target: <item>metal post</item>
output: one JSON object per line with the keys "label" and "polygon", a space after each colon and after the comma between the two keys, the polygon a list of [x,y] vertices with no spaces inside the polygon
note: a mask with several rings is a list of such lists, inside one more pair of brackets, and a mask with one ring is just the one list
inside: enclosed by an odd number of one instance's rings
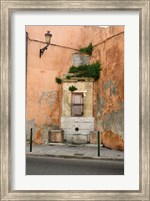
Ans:
{"label": "metal post", "polygon": [[98,130],[98,156],[100,156],[100,134]]}
{"label": "metal post", "polygon": [[30,152],[32,152],[32,127],[30,130]]}

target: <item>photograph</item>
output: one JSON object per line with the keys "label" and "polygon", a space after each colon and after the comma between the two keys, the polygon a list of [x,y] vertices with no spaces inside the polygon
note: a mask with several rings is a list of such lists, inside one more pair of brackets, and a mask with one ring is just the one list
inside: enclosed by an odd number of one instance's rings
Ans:
{"label": "photograph", "polygon": [[26,36],[26,174],[29,175],[124,175],[124,26],[25,26]]}
{"label": "photograph", "polygon": [[102,200],[119,201],[130,200],[149,201],[149,172],[149,110],[150,106],[149,81],[149,60],[150,56],[149,41],[150,24],[149,7],[149,1],[138,0],[110,1],[71,1],[67,0],[63,1],[26,1],[16,0],[12,1],[0,0],[1,10],[1,56],[1,81],[1,118],[0,129],[1,153],[0,157],[1,165],[1,181],[0,200],[27,201],[33,200],[46,201],[51,200],[74,201],[89,200],[98,201]]}

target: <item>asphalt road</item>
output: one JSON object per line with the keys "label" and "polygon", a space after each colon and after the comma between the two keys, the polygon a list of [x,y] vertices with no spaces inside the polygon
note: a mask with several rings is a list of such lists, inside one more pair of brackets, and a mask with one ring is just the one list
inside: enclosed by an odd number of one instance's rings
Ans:
{"label": "asphalt road", "polygon": [[123,175],[124,173],[124,163],[121,161],[116,161],[110,160],[112,161],[101,160],[77,159],[73,159],[59,158],[32,156],[28,156],[26,159],[26,174],[29,175]]}

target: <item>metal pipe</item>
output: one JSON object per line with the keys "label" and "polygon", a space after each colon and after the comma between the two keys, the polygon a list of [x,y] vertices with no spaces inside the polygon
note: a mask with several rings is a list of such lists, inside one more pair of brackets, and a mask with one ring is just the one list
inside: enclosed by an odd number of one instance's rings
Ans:
{"label": "metal pipe", "polygon": [[31,127],[30,132],[30,152],[32,152],[32,131],[33,129]]}
{"label": "metal pipe", "polygon": [[100,156],[100,134],[98,130],[98,156]]}

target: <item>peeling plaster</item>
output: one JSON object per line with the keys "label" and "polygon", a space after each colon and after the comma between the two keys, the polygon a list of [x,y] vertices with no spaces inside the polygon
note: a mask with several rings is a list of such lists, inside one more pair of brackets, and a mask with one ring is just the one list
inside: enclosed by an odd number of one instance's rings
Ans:
{"label": "peeling plaster", "polygon": [[113,84],[110,89],[110,96],[114,95],[115,97],[116,95],[116,84]]}
{"label": "peeling plaster", "polygon": [[114,111],[110,113],[106,113],[103,118],[102,124],[103,130],[111,130],[116,133],[120,133],[118,134],[123,135],[124,131],[124,110],[123,108],[119,110],[117,111],[118,112]]}
{"label": "peeling plaster", "polygon": [[105,82],[104,86],[104,90],[106,90],[110,88],[113,84],[113,81],[111,80],[109,80]]}
{"label": "peeling plaster", "polygon": [[110,96],[114,95],[115,97],[116,95],[116,83],[115,83],[111,80],[109,80],[105,82],[104,87],[105,92],[107,89],[110,89]]}
{"label": "peeling plaster", "polygon": [[102,113],[105,103],[105,101],[104,97],[103,97],[98,94],[97,95],[97,107],[96,112],[97,110],[97,114],[98,116],[98,112],[101,117]]}
{"label": "peeling plaster", "polygon": [[119,109],[115,111],[116,110],[109,112],[103,113],[103,112],[105,109],[105,101],[104,97],[103,97],[98,94],[97,96],[97,100],[96,117],[97,117],[96,119],[97,125],[101,132],[102,131],[107,130],[111,130],[116,133],[120,133],[118,134],[123,135],[124,133],[124,104],[123,102],[117,103],[115,103],[119,105],[118,107]]}
{"label": "peeling plaster", "polygon": [[42,101],[46,101],[44,102],[48,103],[49,106],[52,107],[57,98],[57,92],[55,91],[46,91],[48,92],[43,92],[40,98],[39,97],[39,101],[40,105]]}

